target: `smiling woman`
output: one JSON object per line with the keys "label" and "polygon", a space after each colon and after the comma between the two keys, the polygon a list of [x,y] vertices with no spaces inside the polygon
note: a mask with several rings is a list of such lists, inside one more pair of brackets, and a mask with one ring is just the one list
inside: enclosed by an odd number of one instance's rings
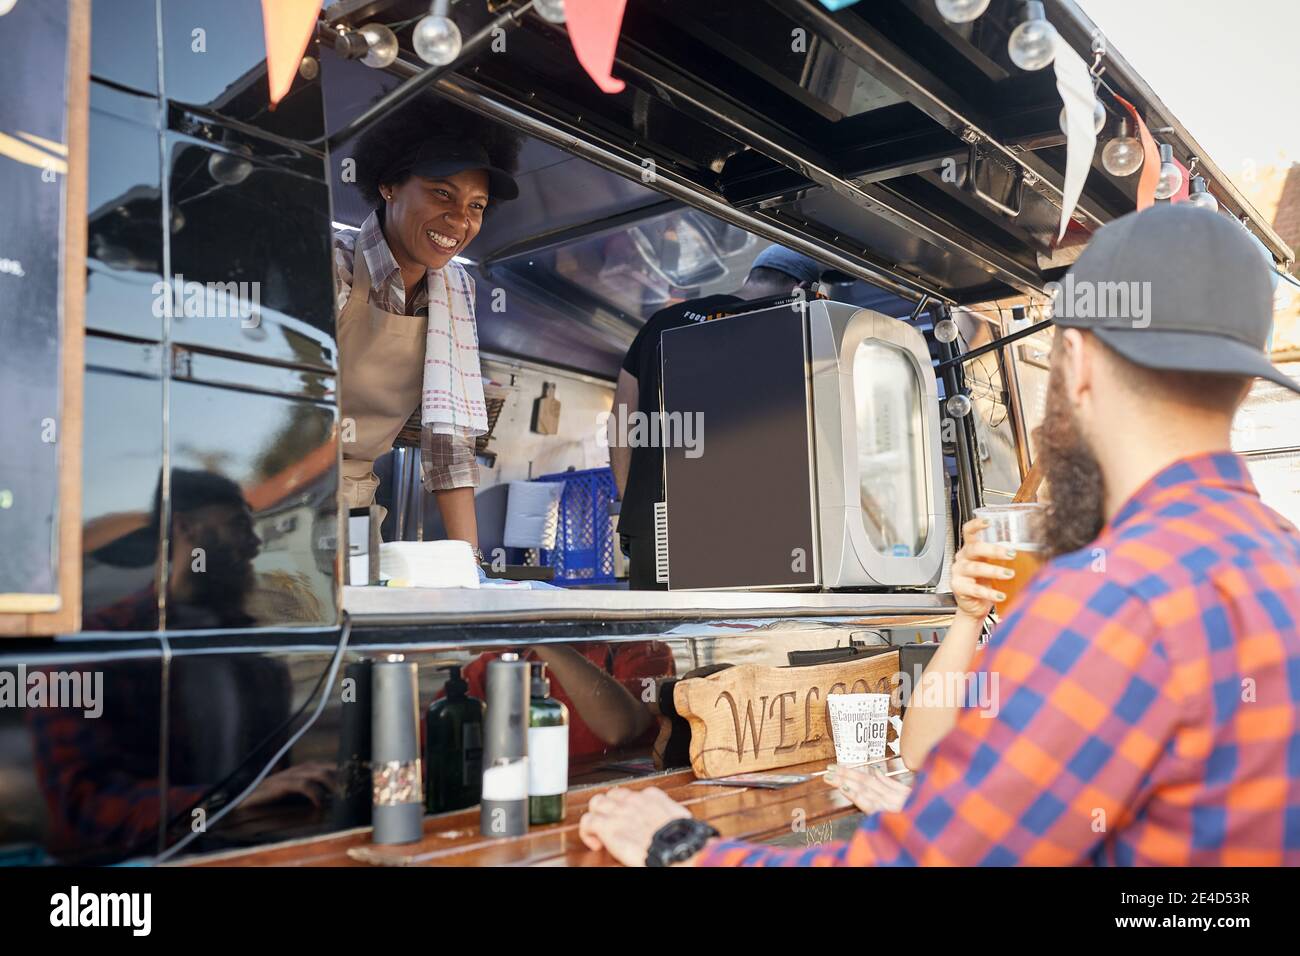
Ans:
{"label": "smiling woman", "polygon": [[448,105],[424,101],[376,126],[361,139],[354,156],[359,191],[375,208],[357,233],[341,232],[335,237],[335,267],[338,284],[344,498],[349,508],[370,505],[378,483],[372,463],[387,450],[414,410],[420,408],[425,487],[436,495],[448,535],[479,548],[472,496],[478,481],[473,439],[487,430],[474,311],[474,283],[455,258],[467,250],[492,205],[518,197],[518,188],[511,175],[520,143],[509,131]]}

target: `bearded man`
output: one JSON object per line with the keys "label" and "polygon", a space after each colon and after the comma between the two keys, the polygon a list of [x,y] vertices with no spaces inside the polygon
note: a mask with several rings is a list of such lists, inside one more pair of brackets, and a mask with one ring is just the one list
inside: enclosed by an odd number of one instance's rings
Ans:
{"label": "bearded man", "polygon": [[[1051,492],[1045,538],[1052,555],[993,634],[982,666],[1000,679],[997,713],[959,708],[949,730],[907,761],[919,767],[914,787],[899,808],[867,816],[850,840],[793,851],[723,840],[658,790],[613,791],[592,800],[579,828],[585,842],[629,865],[1071,865],[1300,865],[1300,533],[1261,502],[1243,460],[1230,453],[1230,425],[1254,378],[1263,377],[1300,392],[1300,386],[1270,364],[1264,351],[1272,321],[1271,285],[1265,261],[1239,224],[1215,213],[1176,204],[1131,214],[1099,230],[1072,270],[1073,289],[1131,289],[1142,314],[1077,317],[1069,307],[1058,311],[1046,416],[1038,449]],[[952,568],[958,612],[939,651],[976,640],[1005,570],[983,560],[1005,547],[967,541]]]}

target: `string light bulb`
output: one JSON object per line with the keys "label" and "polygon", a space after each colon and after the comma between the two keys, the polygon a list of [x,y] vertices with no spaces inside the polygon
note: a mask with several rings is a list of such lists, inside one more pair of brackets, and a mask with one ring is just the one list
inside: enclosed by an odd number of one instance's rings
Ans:
{"label": "string light bulb", "polygon": [[556,24],[561,24],[566,21],[565,0],[536,0],[534,10],[546,21]]}
{"label": "string light bulb", "polygon": [[426,62],[434,66],[444,66],[453,63],[460,54],[462,47],[462,37],[458,26],[449,16],[450,0],[435,0],[431,12],[417,23],[412,33],[412,45],[417,55]]}
{"label": "string light bulb", "polygon": [[1192,180],[1189,195],[1186,202],[1198,208],[1202,208],[1211,211],[1218,212],[1219,204],[1216,198],[1210,193],[1205,179],[1201,176],[1194,176]]}
{"label": "string light bulb", "polygon": [[367,50],[361,61],[367,66],[378,69],[386,68],[396,60],[399,50],[399,44],[396,36],[389,27],[378,23],[368,23],[357,29],[365,41]]}
{"label": "string light bulb", "polygon": [[1154,196],[1158,200],[1168,200],[1180,190],[1183,183],[1183,174],[1180,168],[1173,162],[1173,150],[1171,144],[1159,144],[1161,162],[1160,173]]}
{"label": "string light bulb", "polygon": [[954,23],[966,23],[975,20],[985,12],[990,4],[991,0],[936,0],[936,6],[940,14],[948,21]]}
{"label": "string light bulb", "polygon": [[1044,5],[1040,0],[1029,0],[1025,4],[1025,18],[1013,31],[1008,42],[1008,52],[1013,63],[1022,70],[1035,71],[1045,68],[1054,61],[1058,33],[1046,17]]}
{"label": "string light bulb", "polygon": [[947,400],[945,404],[946,411],[950,417],[959,419],[969,415],[973,407],[973,403],[969,396],[964,393],[957,393]]}
{"label": "string light bulb", "polygon": [[[1094,112],[1093,119],[1095,132],[1100,133],[1105,127],[1108,115],[1104,105],[1099,98],[1094,97]],[[1068,112],[1064,105],[1059,113],[1059,125],[1062,132],[1068,135],[1069,131],[1067,118]]]}
{"label": "string light bulb", "polygon": [[1133,136],[1133,124],[1129,117],[1121,117],[1116,136],[1107,143],[1102,152],[1102,164],[1106,171],[1115,177],[1126,177],[1133,174],[1142,167],[1145,157],[1144,149],[1140,140]]}
{"label": "string light bulb", "polygon": [[955,341],[958,337],[958,328],[955,322],[950,318],[943,318],[934,324],[934,335],[937,340],[944,343],[950,343]]}

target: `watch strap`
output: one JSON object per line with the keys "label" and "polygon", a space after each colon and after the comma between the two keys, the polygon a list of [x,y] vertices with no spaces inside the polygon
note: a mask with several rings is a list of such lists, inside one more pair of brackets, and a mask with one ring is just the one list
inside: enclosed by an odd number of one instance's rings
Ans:
{"label": "watch strap", "polygon": [[719,830],[706,823],[687,816],[670,821],[659,829],[652,838],[646,861],[647,867],[666,867],[683,861],[698,853],[709,840],[720,836]]}

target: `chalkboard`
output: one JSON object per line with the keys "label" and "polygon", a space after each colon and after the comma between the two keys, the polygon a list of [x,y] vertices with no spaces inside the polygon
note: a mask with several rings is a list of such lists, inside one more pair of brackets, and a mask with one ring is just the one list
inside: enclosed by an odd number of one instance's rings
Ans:
{"label": "chalkboard", "polygon": [[85,142],[88,72],[88,0],[15,0],[0,18],[0,88],[6,92],[0,102],[0,225],[0,475],[0,633],[37,634],[76,629],[79,601],[80,430],[85,267]]}

